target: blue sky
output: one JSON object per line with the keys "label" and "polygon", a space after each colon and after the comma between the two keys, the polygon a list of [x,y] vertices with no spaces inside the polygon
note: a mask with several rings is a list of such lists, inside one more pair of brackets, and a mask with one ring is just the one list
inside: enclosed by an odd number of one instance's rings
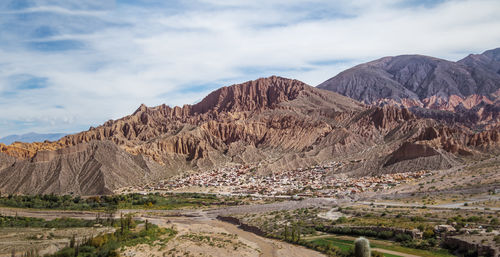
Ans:
{"label": "blue sky", "polygon": [[196,102],[215,88],[267,76],[276,75],[298,79],[314,86],[343,70],[359,63],[385,56],[416,53],[456,60],[470,53],[479,53],[492,48],[500,47],[500,3],[496,0],[451,1],[385,0],[338,1],[258,0],[251,1],[215,0],[196,0],[174,1],[152,0],[2,0],[0,4],[0,130],[0,136],[30,132],[77,132],[132,113],[141,103],[151,106],[162,104],[181,105]]}

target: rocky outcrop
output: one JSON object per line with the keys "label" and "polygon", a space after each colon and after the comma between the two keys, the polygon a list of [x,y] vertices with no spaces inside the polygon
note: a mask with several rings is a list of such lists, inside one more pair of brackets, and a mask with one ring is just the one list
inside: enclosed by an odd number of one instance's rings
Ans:
{"label": "rocky outcrop", "polygon": [[477,133],[471,136],[467,141],[467,145],[469,146],[486,148],[490,147],[494,147],[498,145],[500,142],[500,134],[499,136],[500,131],[498,128],[494,128],[494,129]]}
{"label": "rocky outcrop", "polygon": [[[270,77],[222,88],[210,94],[198,104],[179,107],[171,107],[164,105],[149,107],[142,105],[132,114],[117,120],[110,120],[99,126],[80,133],[66,136],[55,142],[33,143],[15,143],[8,146],[0,145],[0,151],[7,160],[5,164],[0,165],[0,175],[7,178],[0,188],[6,192],[102,194],[123,186],[147,183],[150,178],[164,177],[181,172],[211,169],[231,163],[257,164],[259,173],[310,166],[324,161],[339,160],[349,163],[336,172],[348,172],[352,175],[376,174],[386,172],[403,172],[412,169],[431,169],[450,166],[448,154],[459,156],[466,152],[472,154],[498,147],[498,132],[486,130],[479,134],[465,128],[450,127],[431,119],[419,118],[407,109],[394,106],[370,107],[336,93],[311,87],[299,81],[276,77]],[[47,181],[39,179],[47,176]]]}
{"label": "rocky outcrop", "polygon": [[231,224],[236,225],[241,229],[245,231],[253,233],[257,235],[265,237],[268,234],[262,230],[258,227],[246,224],[241,222],[241,220],[237,218],[229,216],[220,216],[220,215],[215,218],[221,221],[227,222]]}
{"label": "rocky outcrop", "polygon": [[406,142],[390,155],[388,161],[383,166],[388,166],[401,161],[408,160],[425,157],[435,156],[440,154],[436,150],[429,146],[407,142]]}
{"label": "rocky outcrop", "polygon": [[302,93],[307,93],[307,91],[313,91],[309,88],[306,90],[307,85],[297,80],[290,80],[277,77],[269,77],[271,78],[252,81],[243,84],[235,85],[228,87],[223,87],[211,93],[200,102],[192,107],[192,111],[191,115],[196,114],[202,114],[210,112],[216,114],[226,112],[244,112],[278,108],[279,103],[291,101],[295,99]]}
{"label": "rocky outcrop", "polygon": [[16,159],[13,157],[4,153],[1,153],[0,151],[0,170],[10,166],[16,162]]}
{"label": "rocky outcrop", "polygon": [[[494,241],[489,243],[489,240],[486,240],[486,243],[484,243],[470,235],[466,235],[460,236],[450,236],[446,237],[443,243],[443,246],[453,251],[458,255],[466,254],[470,254],[472,253],[477,256],[485,256],[496,257],[500,255],[500,247],[496,246]],[[484,239],[483,237],[479,239]]]}

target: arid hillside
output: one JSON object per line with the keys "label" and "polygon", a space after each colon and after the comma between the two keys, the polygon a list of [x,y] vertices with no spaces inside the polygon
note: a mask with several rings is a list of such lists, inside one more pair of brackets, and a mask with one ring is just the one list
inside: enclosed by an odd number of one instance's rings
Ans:
{"label": "arid hillside", "polygon": [[341,160],[346,164],[338,171],[350,175],[358,175],[445,168],[455,165],[464,158],[496,152],[500,140],[497,129],[475,132],[463,126],[451,127],[435,120],[419,118],[407,109],[394,106],[374,107],[365,105],[339,94],[309,86],[299,81],[274,76],[218,89],[210,94],[198,104],[174,108],[164,105],[153,107],[140,106],[134,113],[118,120],[111,120],[98,127],[76,134],[66,136],[55,142],[33,143],[14,143],[8,146],[0,145],[1,156],[0,175],[8,179],[2,181],[0,188],[1,193],[52,193],[103,194],[120,187],[138,184],[184,172],[219,167],[233,163],[248,164],[260,163],[256,172],[265,173],[283,169],[302,167],[332,160]]}

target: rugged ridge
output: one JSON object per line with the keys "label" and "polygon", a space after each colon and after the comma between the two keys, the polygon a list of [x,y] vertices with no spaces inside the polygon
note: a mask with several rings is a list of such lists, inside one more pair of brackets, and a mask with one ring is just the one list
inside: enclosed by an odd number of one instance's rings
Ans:
{"label": "rugged ridge", "polygon": [[1,192],[28,194],[48,194],[52,193],[61,194],[95,195],[112,193],[113,189],[136,183],[143,183],[164,177],[167,173],[161,166],[142,157],[129,154],[120,149],[114,144],[110,142],[90,142],[54,151],[39,151],[33,158],[12,162],[8,167],[0,169],[0,175],[2,179],[0,183]]}
{"label": "rugged ridge", "polygon": [[[418,55],[404,55],[392,57],[386,57],[370,62],[355,66],[320,84],[318,88],[330,90],[363,102],[367,104],[403,106],[409,108],[422,117],[439,119],[443,118],[450,123],[455,122],[464,122],[467,126],[480,125],[490,125],[500,121],[496,111],[492,114],[491,110],[497,110],[500,105],[500,101],[498,97],[500,88],[500,47],[477,55],[470,55],[457,62],[453,62],[433,57]],[[429,109],[438,111],[425,111]]]}
{"label": "rugged ridge", "polygon": [[484,151],[496,151],[498,144],[498,132],[486,130],[480,133],[464,128],[450,127],[435,120],[420,118],[407,109],[394,106],[368,106],[336,93],[312,87],[300,81],[273,76],[222,88],[211,93],[198,104],[179,107],[171,107],[164,105],[149,107],[142,105],[132,114],[117,120],[110,120],[99,126],[80,133],[66,136],[58,141],[31,144],[19,143],[0,147],[0,157],[6,160],[7,165],[0,166],[0,175],[8,178],[0,186],[0,192],[25,193],[30,188],[36,188],[35,192],[90,194],[103,194],[124,186],[146,183],[152,179],[169,176],[182,172],[216,168],[234,163],[247,164],[258,164],[258,174],[313,165],[321,162],[336,160],[346,164],[335,172],[346,173],[353,176],[449,167],[466,156],[484,154]]}

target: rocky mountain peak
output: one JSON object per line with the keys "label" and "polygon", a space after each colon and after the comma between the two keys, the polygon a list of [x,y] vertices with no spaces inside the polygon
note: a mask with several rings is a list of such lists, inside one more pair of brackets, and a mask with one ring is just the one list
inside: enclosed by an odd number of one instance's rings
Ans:
{"label": "rocky mountain peak", "polygon": [[145,112],[148,108],[145,104],[141,104],[138,108],[133,114],[136,114],[140,112]]}
{"label": "rocky mountain peak", "polygon": [[497,48],[485,51],[482,55],[486,56],[492,59],[492,60],[499,61],[500,63],[500,47],[498,48]]}
{"label": "rocky mountain peak", "polygon": [[211,93],[200,102],[193,106],[193,113],[205,113],[209,111],[218,112],[228,112],[253,111],[268,108],[274,108],[278,104],[284,101],[289,101],[294,99],[306,88],[306,84],[297,80],[293,80],[275,76],[263,78],[243,83],[221,88]]}

